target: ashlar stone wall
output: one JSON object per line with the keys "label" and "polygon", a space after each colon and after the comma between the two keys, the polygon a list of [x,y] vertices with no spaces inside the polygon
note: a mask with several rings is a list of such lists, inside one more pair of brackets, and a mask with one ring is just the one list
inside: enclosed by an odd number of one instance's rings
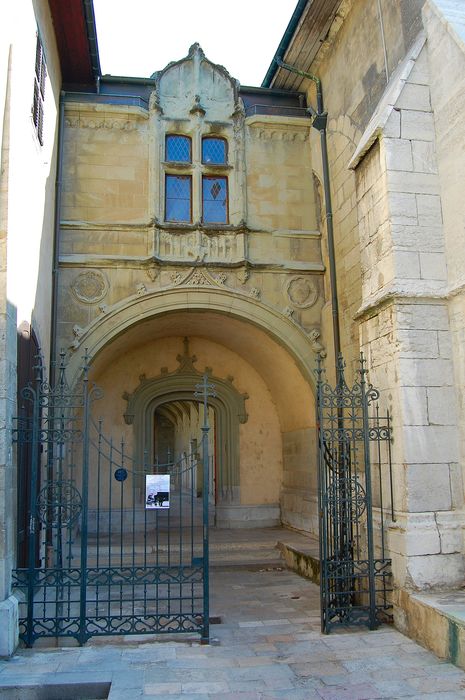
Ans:
{"label": "ashlar stone wall", "polygon": [[[396,519],[391,525],[389,542],[397,587],[413,588],[458,584],[463,578],[462,540],[463,504],[461,475],[458,463],[457,416],[448,310],[445,296],[446,268],[441,208],[441,193],[437,165],[425,39],[422,35],[395,75],[361,141],[352,164],[356,172],[362,260],[363,301],[359,311],[361,346],[367,356],[371,381],[382,390],[383,402],[391,407],[393,419],[393,455]],[[378,139],[370,146],[375,133]]]}

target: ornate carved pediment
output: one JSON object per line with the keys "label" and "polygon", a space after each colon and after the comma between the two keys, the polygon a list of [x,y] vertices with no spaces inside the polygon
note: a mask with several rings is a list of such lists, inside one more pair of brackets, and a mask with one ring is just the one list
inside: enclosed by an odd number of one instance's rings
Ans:
{"label": "ornate carved pediment", "polygon": [[171,274],[171,280],[174,286],[188,286],[192,287],[203,286],[211,286],[222,287],[226,281],[226,277],[225,273],[213,273],[205,268],[199,268],[195,267],[185,272],[176,271]]}
{"label": "ornate carved pediment", "polygon": [[125,391],[121,397],[127,402],[127,408],[124,414],[124,420],[129,425],[133,424],[135,416],[142,410],[141,406],[160,394],[167,395],[183,392],[192,392],[192,398],[194,397],[195,387],[199,382],[200,376],[207,374],[215,385],[216,389],[216,395],[219,401],[227,403],[230,409],[237,417],[240,423],[245,423],[248,418],[245,407],[245,402],[249,397],[247,393],[241,394],[233,385],[234,377],[230,375],[225,379],[214,376],[211,368],[205,367],[203,372],[199,371],[194,365],[197,360],[196,356],[190,354],[188,337],[183,339],[183,353],[176,356],[180,367],[169,373],[166,368],[161,368],[160,374],[153,378],[147,378],[145,374],[139,377],[139,384],[132,393]]}

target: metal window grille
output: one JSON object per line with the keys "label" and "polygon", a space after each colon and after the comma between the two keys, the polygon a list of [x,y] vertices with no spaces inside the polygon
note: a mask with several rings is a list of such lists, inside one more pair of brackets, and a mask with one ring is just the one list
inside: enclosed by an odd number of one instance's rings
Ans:
{"label": "metal window grille", "polygon": [[45,93],[45,84],[47,73],[44,51],[39,37],[37,34],[35,69],[32,114],[34,125],[39,142],[43,146],[44,103]]}

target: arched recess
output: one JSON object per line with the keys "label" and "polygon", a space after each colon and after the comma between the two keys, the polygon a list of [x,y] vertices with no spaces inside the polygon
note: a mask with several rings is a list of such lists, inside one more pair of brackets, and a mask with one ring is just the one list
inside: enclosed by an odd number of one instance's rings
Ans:
{"label": "arched recess", "polygon": [[239,393],[233,385],[232,380],[226,380],[212,376],[209,367],[202,373],[194,367],[196,356],[190,356],[187,338],[184,342],[184,354],[177,357],[180,367],[172,373],[165,371],[155,378],[140,377],[140,383],[133,393],[123,396],[128,403],[124,416],[126,423],[134,426],[134,445],[136,461],[142,464],[144,460],[144,452],[150,452],[155,411],[164,404],[186,400],[191,401],[204,373],[209,374],[209,380],[215,385],[214,394],[208,401],[215,411],[217,434],[217,456],[219,467],[217,478],[217,491],[219,500],[225,503],[240,503],[239,424],[247,421],[245,402],[249,395]]}
{"label": "arched recess", "polygon": [[274,308],[248,295],[226,289],[207,286],[202,288],[182,287],[171,288],[149,293],[141,297],[136,295],[116,305],[102,317],[97,318],[80,336],[74,347],[68,367],[70,381],[74,381],[80,376],[82,365],[82,354],[78,348],[86,349],[90,362],[94,361],[98,354],[116,338],[135,325],[144,321],[175,312],[186,311],[196,311],[217,312],[224,316],[240,319],[259,328],[285,349],[295,361],[303,376],[314,390],[315,386],[314,372],[315,362],[315,353],[322,349],[317,339],[319,334],[314,330],[308,334],[290,318]]}

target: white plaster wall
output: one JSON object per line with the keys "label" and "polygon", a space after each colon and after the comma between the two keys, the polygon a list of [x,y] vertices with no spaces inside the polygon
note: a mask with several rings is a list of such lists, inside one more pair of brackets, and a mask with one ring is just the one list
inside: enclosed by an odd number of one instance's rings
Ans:
{"label": "white plaster wall", "polygon": [[[1,141],[0,202],[0,602],[0,655],[11,655],[17,642],[17,607],[14,598],[9,597],[11,589],[11,571],[15,563],[16,468],[12,448],[12,419],[16,410],[16,325],[23,321],[32,322],[46,355],[49,350],[51,275],[55,166],[54,154],[57,106],[60,78],[52,26],[47,3],[43,0],[6,5],[2,10],[2,20],[0,24],[0,119]],[[49,77],[47,83],[43,148],[38,144],[31,119],[37,26],[39,27],[47,58]]]}
{"label": "white plaster wall", "polygon": [[[6,14],[6,22],[2,19],[3,35],[1,39],[1,65],[2,75],[8,43],[12,48],[9,161],[8,184],[8,300],[17,309],[17,323],[32,321],[45,355],[48,360],[49,342],[55,189],[57,114],[61,77],[53,30],[48,5],[44,0],[37,0],[32,3],[10,4],[2,14]],[[37,27],[45,50],[48,75],[45,90],[43,147],[39,144],[31,118]]]}

